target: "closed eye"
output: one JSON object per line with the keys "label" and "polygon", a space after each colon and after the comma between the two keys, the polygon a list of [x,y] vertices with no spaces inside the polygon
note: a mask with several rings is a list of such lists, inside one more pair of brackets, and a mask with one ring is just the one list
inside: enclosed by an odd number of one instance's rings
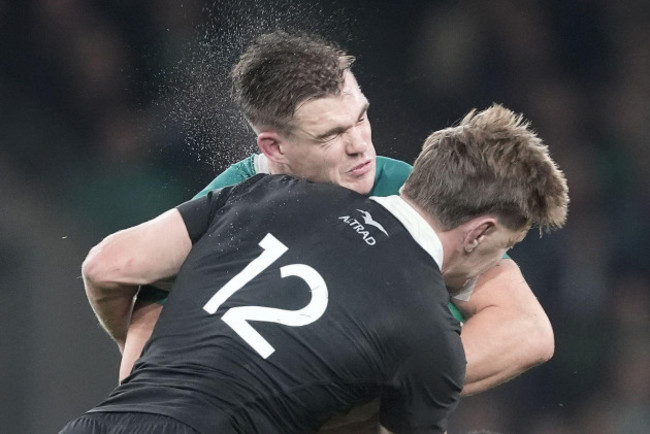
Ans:
{"label": "closed eye", "polygon": [[328,135],[323,136],[319,136],[317,139],[318,142],[322,144],[327,144],[331,142],[337,138],[340,134],[339,132],[334,132],[336,133],[331,133]]}
{"label": "closed eye", "polygon": [[[340,127],[335,127],[315,137],[316,141],[324,144],[332,141],[342,134],[346,132],[348,128]],[[366,103],[361,111],[357,121],[357,125],[364,123],[367,119],[367,113],[369,104],[367,101]]]}
{"label": "closed eye", "polygon": [[358,119],[357,124],[362,123],[367,120],[367,116],[369,105],[369,103],[367,102],[364,107]]}

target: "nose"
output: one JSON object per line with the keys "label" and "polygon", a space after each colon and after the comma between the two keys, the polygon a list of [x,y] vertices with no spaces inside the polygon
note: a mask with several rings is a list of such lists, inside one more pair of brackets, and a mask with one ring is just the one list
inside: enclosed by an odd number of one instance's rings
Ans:
{"label": "nose", "polygon": [[351,155],[358,154],[362,154],[367,151],[368,147],[369,138],[364,135],[362,128],[355,126],[349,130],[346,139],[346,152]]}

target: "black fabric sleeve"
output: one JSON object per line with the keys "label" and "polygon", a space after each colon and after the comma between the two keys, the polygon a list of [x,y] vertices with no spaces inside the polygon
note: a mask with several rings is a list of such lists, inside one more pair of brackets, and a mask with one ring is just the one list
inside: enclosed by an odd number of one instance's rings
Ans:
{"label": "black fabric sleeve", "polygon": [[[184,221],[193,244],[201,238],[208,228],[214,214],[214,211],[225,203],[226,192],[222,196],[222,189],[211,191],[203,196],[187,201],[177,207]],[[169,295],[169,292],[151,285],[144,285],[139,289],[136,300],[140,303],[156,303],[164,305]]]}
{"label": "black fabric sleeve", "polygon": [[[255,183],[267,175],[256,175],[248,180],[244,181],[237,186],[230,186],[210,191],[206,194],[188,201],[176,207],[180,213],[188,230],[188,233],[193,244],[197,242],[208,229],[217,211],[224,206],[227,201],[235,191],[241,191],[246,189],[248,185]],[[138,301],[144,303],[153,303],[164,304],[170,292],[150,285],[145,285],[140,288],[137,297]]]}
{"label": "black fabric sleeve", "polygon": [[194,245],[205,233],[209,227],[217,210],[221,208],[226,201],[231,188],[226,187],[222,189],[210,191],[204,196],[185,202],[177,207],[185,223],[191,240]]}
{"label": "black fabric sleeve", "polygon": [[205,233],[208,229],[214,218],[216,212],[225,205],[231,196],[241,195],[246,193],[252,185],[271,175],[262,174],[258,174],[236,185],[226,187],[210,191],[204,196],[190,200],[176,207],[184,220],[188,233],[193,244],[197,242]]}
{"label": "black fabric sleeve", "polygon": [[169,295],[169,292],[162,289],[157,288],[151,285],[143,285],[139,290],[137,296],[137,301],[140,303],[157,303],[163,305],[166,301]]}

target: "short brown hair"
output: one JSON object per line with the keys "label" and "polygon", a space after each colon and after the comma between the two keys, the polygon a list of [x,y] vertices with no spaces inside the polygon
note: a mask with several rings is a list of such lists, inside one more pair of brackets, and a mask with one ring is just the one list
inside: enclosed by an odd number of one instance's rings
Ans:
{"label": "short brown hair", "polygon": [[289,34],[280,30],[260,37],[246,49],[233,69],[231,74],[234,98],[239,108],[250,123],[255,126],[270,126],[286,133],[290,132],[292,119],[298,104],[308,99],[339,95],[343,87],[345,71],[350,69],[354,59],[332,43],[326,42],[318,37],[301,34]]}
{"label": "short brown hair", "polygon": [[438,221],[443,230],[449,230],[477,216],[487,214],[495,215],[508,228],[516,230],[532,225],[538,226],[542,229],[555,229],[564,226],[569,201],[567,183],[564,175],[550,157],[546,144],[529,128],[529,124],[523,117],[496,103],[489,108],[477,113],[475,109],[468,113],[457,126],[435,132],[428,137],[402,192]]}

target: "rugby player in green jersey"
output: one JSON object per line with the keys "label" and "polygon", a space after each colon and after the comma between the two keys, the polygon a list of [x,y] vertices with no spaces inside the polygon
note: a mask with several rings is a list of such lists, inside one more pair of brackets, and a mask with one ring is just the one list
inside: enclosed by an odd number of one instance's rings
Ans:
{"label": "rugby player in green jersey", "polygon": [[[363,194],[382,196],[395,194],[410,172],[411,165],[376,155],[371,136],[371,128],[367,115],[369,104],[350,69],[354,59],[335,46],[315,38],[276,32],[261,37],[246,50],[232,71],[234,97],[242,112],[257,135],[257,142],[261,153],[233,165],[211,183],[199,194],[244,180],[256,173],[284,173],[318,182],[335,183]],[[553,330],[547,317],[513,260],[506,258],[481,275],[477,282],[455,282],[456,295],[452,300],[465,319],[461,336],[467,359],[467,370],[463,395],[474,394],[496,386],[549,359],[554,351]],[[163,305],[140,296],[134,310],[128,334],[117,342],[123,354],[120,379],[127,376],[150,334]]]}

